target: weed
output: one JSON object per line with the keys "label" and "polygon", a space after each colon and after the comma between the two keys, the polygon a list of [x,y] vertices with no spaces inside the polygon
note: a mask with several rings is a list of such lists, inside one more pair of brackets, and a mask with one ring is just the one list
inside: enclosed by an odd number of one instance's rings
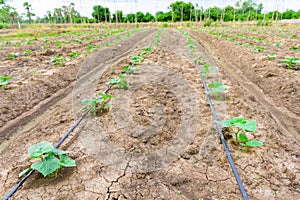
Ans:
{"label": "weed", "polygon": [[233,118],[229,120],[225,120],[220,122],[221,126],[226,127],[228,127],[233,134],[234,134],[236,139],[235,144],[239,144],[242,146],[256,147],[264,145],[263,144],[263,143],[257,140],[249,140],[247,136],[246,137],[246,132],[257,132],[256,127],[256,121],[252,120],[247,120],[242,117],[236,117],[238,118]]}
{"label": "weed", "polygon": [[62,167],[72,167],[76,166],[76,165],[75,161],[69,158],[67,154],[69,152],[56,149],[51,143],[47,142],[40,142],[28,148],[28,150],[30,157],[34,159],[39,158],[42,160],[38,162],[31,165],[31,167],[24,170],[19,174],[19,177],[21,177],[32,169],[37,171],[43,174],[44,178],[45,177],[55,172],[57,173]]}

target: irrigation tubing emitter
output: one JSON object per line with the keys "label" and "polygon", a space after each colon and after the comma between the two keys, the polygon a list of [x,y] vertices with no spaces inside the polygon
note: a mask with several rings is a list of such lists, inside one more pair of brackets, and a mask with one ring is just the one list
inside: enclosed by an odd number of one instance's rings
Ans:
{"label": "irrigation tubing emitter", "polygon": [[[218,121],[218,119],[213,106],[210,96],[208,92],[209,91],[207,86],[205,80],[204,76],[201,73],[201,78],[206,95],[211,109],[212,113],[216,126],[218,132],[224,148],[228,159],[232,170],[233,172],[238,185],[244,200],[248,200],[248,197],[246,192],[241,181],[234,163],[232,158],[230,152],[223,134],[219,124]],[[197,62],[196,64],[197,68],[200,72],[201,70],[201,68]]]}
{"label": "irrigation tubing emitter", "polygon": [[[65,134],[58,142],[55,146],[55,148],[58,148],[65,140],[70,134],[80,123],[84,118],[91,110],[91,108],[90,108],[86,110],[75,123]],[[31,169],[26,175],[26,176],[19,181],[9,192],[4,198],[4,200],[8,200],[18,189],[18,188],[22,186],[23,183],[27,180],[30,175],[32,175],[35,170]],[[102,93],[106,93],[105,94],[112,88],[113,84],[110,84],[108,88]]]}

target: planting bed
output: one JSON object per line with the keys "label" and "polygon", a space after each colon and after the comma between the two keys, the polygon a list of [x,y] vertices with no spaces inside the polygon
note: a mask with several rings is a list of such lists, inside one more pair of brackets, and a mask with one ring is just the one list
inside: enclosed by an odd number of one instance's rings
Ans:
{"label": "planting bed", "polygon": [[[152,50],[143,56],[143,62],[135,66],[138,70],[125,78],[130,85],[124,90],[113,86],[109,93],[117,97],[110,100],[111,107],[105,112],[94,115],[90,113],[60,148],[70,152],[70,157],[76,161],[77,167],[63,168],[57,176],[44,177],[36,171],[13,196],[12,199],[243,199],[231,170],[224,150],[217,133],[200,77],[189,50],[186,36],[175,29],[164,29],[161,35],[157,38],[157,29],[138,31],[131,36],[78,60],[74,64],[47,69],[46,75],[41,74],[30,76],[17,84],[9,84],[8,90],[1,90],[1,99],[8,98],[0,103],[2,122],[1,126],[0,182],[4,184],[0,189],[1,198],[20,180],[17,174],[32,164],[27,152],[28,147],[40,141],[57,142],[83,112],[81,100],[85,98],[95,98],[97,93],[105,90],[109,85],[108,81],[124,71],[121,67],[132,64],[132,56],[136,56],[150,44]],[[235,144],[225,128],[223,130],[236,167],[248,195],[250,199],[296,199],[300,198],[299,120],[299,71],[289,70],[239,46],[235,46],[230,42],[200,30],[183,29],[195,40],[196,51],[194,55],[201,56],[206,63],[218,66],[219,70],[208,76],[207,83],[217,80],[230,87],[221,101],[213,98],[217,115],[220,120],[241,116],[257,121],[257,133],[249,134],[248,138],[260,140],[264,143],[262,147],[245,148]],[[25,96],[31,91],[35,92],[29,98]],[[48,73],[55,69],[54,75]],[[22,95],[16,99],[17,93]]]}

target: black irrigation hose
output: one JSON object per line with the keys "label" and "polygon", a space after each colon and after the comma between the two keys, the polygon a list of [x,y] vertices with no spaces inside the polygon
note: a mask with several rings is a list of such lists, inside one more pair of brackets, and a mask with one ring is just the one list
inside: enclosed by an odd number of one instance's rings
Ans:
{"label": "black irrigation hose", "polygon": [[[58,148],[65,140],[70,134],[80,123],[84,118],[91,110],[91,108],[90,108],[86,110],[75,123],[67,132],[58,142],[55,146],[55,148]],[[9,192],[4,198],[4,200],[8,200],[18,189],[18,188],[22,186],[22,185],[27,179],[30,175],[32,175],[35,170],[31,169],[22,180],[17,183]],[[111,85],[102,93],[106,93],[105,94],[112,88],[113,84],[109,84]]]}
{"label": "black irrigation hose", "polygon": [[[201,78],[205,91],[212,113],[216,126],[218,132],[224,148],[229,162],[232,170],[234,174],[235,178],[237,182],[242,195],[244,200],[248,200],[248,197],[246,192],[241,181],[236,168],[235,166],[232,158],[228,147],[220,126],[218,122],[218,119],[213,106],[210,96],[208,92],[208,88],[203,75],[201,73]],[[197,62],[197,64],[196,65],[198,70],[201,71],[201,69]]]}
{"label": "black irrigation hose", "polygon": [[[58,142],[55,146],[55,148],[58,148],[65,140],[70,134],[80,123],[84,118],[91,110],[91,108],[90,108],[86,110],[75,123],[67,132]],[[30,175],[32,175],[35,170],[31,169],[22,180],[17,183],[13,188],[4,198],[4,200],[8,200],[18,189],[18,188],[22,186],[22,185],[27,179]],[[113,86],[113,84],[110,84],[108,88],[102,93],[106,94]],[[149,43],[152,44],[154,40],[154,39]]]}

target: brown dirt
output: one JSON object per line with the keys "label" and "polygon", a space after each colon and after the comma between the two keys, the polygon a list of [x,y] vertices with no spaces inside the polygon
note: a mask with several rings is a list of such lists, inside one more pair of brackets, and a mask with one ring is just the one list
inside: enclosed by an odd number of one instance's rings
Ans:
{"label": "brown dirt", "polygon": [[[189,55],[184,36],[172,29],[165,29],[162,35],[160,45],[147,55],[143,64],[138,66],[138,72],[127,79],[130,84],[128,90],[120,90],[114,87],[111,93],[119,97],[110,101],[112,105],[108,112],[97,116],[89,115],[64,144],[62,148],[71,152],[70,156],[76,160],[77,167],[63,169],[57,177],[45,178],[36,173],[29,178],[11,199],[241,199],[240,193],[228,163],[225,153],[217,135],[198,72]],[[236,68],[228,69],[232,62],[225,58],[236,58],[229,51],[219,51],[214,46],[224,44],[227,50],[226,42],[220,40],[218,44],[212,42],[216,39],[204,33],[191,32],[203,46],[198,45],[198,53],[210,64],[219,66],[219,72],[208,77],[207,81],[220,80],[231,87],[226,94],[226,101],[214,101],[219,119],[240,116],[257,121],[259,133],[250,136],[265,142],[262,148],[244,149],[233,144],[232,139],[228,139],[228,145],[241,178],[250,199],[299,199],[300,176],[299,171],[299,134],[288,131],[291,126],[281,127],[274,112],[267,103],[278,105],[283,103],[281,98],[275,98],[275,91],[255,93],[260,83],[244,71],[248,78],[235,76]],[[96,92],[102,91],[108,86],[107,81],[122,71],[121,66],[130,64],[129,59],[150,43],[154,35],[153,31],[138,34],[122,43],[96,53],[85,59],[81,64],[76,83],[73,88],[73,94],[67,93],[64,98],[60,98],[43,113],[34,117],[23,126],[16,124],[18,130],[11,139],[1,144],[0,164],[1,168],[0,181],[4,183],[0,190],[0,194],[6,194],[19,180],[17,176],[20,171],[29,166],[31,161],[27,157],[27,148],[33,144],[42,140],[56,142],[73,123],[81,111],[80,99],[95,97]],[[281,110],[298,119],[297,109],[286,102],[285,109]],[[285,77],[299,76],[288,71],[284,77],[274,76],[277,85]],[[291,101],[295,101],[295,95],[291,95]],[[245,68],[253,72],[256,68]],[[241,72],[244,68],[237,66]],[[295,110],[293,114],[290,110]]]}

